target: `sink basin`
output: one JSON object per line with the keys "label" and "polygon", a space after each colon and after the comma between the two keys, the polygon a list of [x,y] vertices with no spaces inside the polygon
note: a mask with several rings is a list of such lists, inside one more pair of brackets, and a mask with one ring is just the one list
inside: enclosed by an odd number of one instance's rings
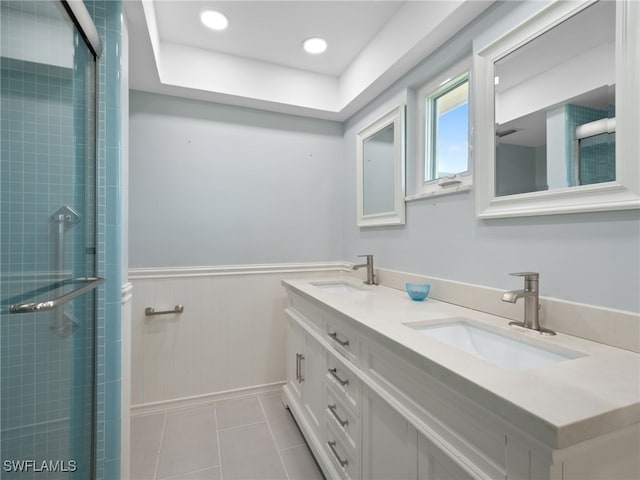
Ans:
{"label": "sink basin", "polygon": [[363,288],[348,282],[312,282],[311,284],[318,288],[329,293],[362,293],[367,291]]}
{"label": "sink basin", "polygon": [[516,332],[512,335],[487,328],[467,319],[449,319],[442,322],[425,324],[424,322],[404,324],[421,333],[460,350],[471,354],[501,368],[513,370],[525,370],[574,359],[585,355],[583,354],[554,346],[544,346],[516,338],[516,335],[524,335]]}

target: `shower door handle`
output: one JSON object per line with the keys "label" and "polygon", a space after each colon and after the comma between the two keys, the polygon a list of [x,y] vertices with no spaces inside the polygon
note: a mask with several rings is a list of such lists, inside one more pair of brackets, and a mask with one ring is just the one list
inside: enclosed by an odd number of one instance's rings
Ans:
{"label": "shower door handle", "polygon": [[[82,283],[82,286],[66,294],[44,302],[24,303],[10,305],[9,313],[33,313],[47,311],[51,310],[64,304],[79,296],[92,290],[104,283],[105,279],[97,277],[84,277],[62,282],[62,284],[77,283]],[[54,284],[53,288],[59,288],[60,284]]]}

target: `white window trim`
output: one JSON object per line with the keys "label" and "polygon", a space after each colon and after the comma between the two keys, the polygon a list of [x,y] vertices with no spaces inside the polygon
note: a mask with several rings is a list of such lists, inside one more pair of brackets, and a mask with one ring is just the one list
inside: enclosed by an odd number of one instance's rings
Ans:
{"label": "white window trim", "polygon": [[[417,159],[415,167],[415,180],[414,193],[405,197],[405,201],[410,201],[472,190],[472,152],[471,143],[472,134],[471,125],[473,103],[472,98],[472,73],[471,69],[472,59],[469,57],[438,75],[418,90],[417,97],[418,106],[417,111]],[[425,182],[426,113],[426,98],[432,95],[448,82],[459,77],[467,71],[469,74],[469,147],[468,156],[469,162],[467,171],[462,173]]]}

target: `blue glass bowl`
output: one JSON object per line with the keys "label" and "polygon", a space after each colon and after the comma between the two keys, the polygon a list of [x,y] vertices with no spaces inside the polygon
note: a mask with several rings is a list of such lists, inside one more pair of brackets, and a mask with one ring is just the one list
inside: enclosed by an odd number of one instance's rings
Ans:
{"label": "blue glass bowl", "polygon": [[413,301],[421,301],[425,299],[428,295],[430,291],[431,286],[430,284],[416,283],[406,283],[405,286],[407,292]]}

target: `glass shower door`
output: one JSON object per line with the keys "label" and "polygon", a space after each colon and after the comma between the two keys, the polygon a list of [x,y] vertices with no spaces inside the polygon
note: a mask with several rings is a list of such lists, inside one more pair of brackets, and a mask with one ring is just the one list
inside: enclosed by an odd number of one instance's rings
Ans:
{"label": "glass shower door", "polygon": [[90,478],[94,476],[95,400],[95,287],[103,281],[95,277],[96,238],[95,225],[95,122],[96,70],[95,59],[63,4],[57,1],[12,1],[0,0],[0,159],[0,462],[0,478],[5,479],[51,479]]}

